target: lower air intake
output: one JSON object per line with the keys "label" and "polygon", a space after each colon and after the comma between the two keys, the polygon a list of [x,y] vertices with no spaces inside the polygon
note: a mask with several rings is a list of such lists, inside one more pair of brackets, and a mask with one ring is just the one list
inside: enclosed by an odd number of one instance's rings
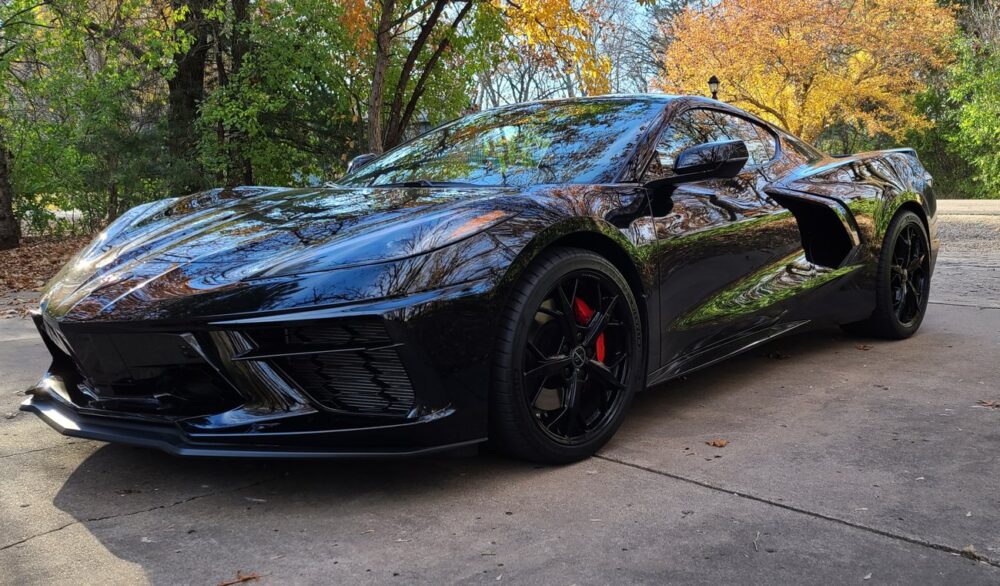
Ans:
{"label": "lower air intake", "polygon": [[383,347],[285,357],[276,361],[278,366],[306,393],[323,406],[333,410],[361,414],[375,414],[405,416],[414,407],[414,393],[411,382],[394,347]]}

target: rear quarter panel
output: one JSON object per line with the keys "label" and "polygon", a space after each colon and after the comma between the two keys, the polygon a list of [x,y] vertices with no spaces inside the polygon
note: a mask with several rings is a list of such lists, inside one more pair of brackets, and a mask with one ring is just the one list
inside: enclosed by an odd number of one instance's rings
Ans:
{"label": "rear quarter panel", "polygon": [[931,263],[933,267],[939,248],[936,225],[936,205],[931,178],[911,148],[863,153],[846,157],[828,158],[801,167],[791,174],[775,183],[776,186],[834,199],[844,204],[855,220],[864,249],[860,259],[870,265],[867,271],[869,279],[873,279],[885,234],[892,219],[904,207],[918,213],[924,221],[930,238],[932,253]]}

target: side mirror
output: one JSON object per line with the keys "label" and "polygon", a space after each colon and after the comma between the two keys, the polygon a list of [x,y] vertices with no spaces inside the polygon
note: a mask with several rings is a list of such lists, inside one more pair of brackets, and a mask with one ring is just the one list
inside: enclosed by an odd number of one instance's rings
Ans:
{"label": "side mirror", "polygon": [[350,174],[378,157],[379,155],[372,153],[365,153],[352,158],[348,164],[346,174]]}
{"label": "side mirror", "polygon": [[749,153],[744,141],[740,140],[699,144],[681,152],[676,158],[673,168],[675,174],[669,177],[652,181],[648,186],[669,185],[691,182],[714,178],[729,179],[737,176],[744,168],[749,158]]}

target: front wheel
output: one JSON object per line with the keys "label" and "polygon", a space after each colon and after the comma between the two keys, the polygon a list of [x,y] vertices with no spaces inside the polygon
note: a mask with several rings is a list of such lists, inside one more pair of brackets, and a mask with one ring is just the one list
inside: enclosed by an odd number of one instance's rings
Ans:
{"label": "front wheel", "polygon": [[588,251],[568,248],[549,251],[536,260],[527,270],[513,292],[500,326],[490,405],[490,443],[510,455],[544,463],[567,463],[593,455],[616,432],[634,395],[644,382],[644,351],[640,313],[630,287],[619,271],[606,259]]}
{"label": "front wheel", "polygon": [[849,332],[889,339],[904,339],[914,334],[920,326],[926,310],[930,289],[930,251],[928,234],[920,218],[912,211],[902,211],[891,221],[882,249],[877,273],[876,292],[876,309],[868,319],[843,326]]}

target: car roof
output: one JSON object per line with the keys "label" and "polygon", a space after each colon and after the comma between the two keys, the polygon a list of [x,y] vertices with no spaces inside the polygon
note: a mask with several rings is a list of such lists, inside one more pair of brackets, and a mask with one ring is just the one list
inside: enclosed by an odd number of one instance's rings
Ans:
{"label": "car roof", "polygon": [[505,104],[495,108],[490,108],[490,110],[503,108],[513,106],[532,104],[561,104],[580,103],[613,101],[614,102],[635,102],[658,103],[666,104],[676,99],[689,96],[682,96],[665,94],[649,93],[638,93],[636,94],[606,94],[594,96],[569,97],[551,98],[540,100],[532,100],[511,104]]}

